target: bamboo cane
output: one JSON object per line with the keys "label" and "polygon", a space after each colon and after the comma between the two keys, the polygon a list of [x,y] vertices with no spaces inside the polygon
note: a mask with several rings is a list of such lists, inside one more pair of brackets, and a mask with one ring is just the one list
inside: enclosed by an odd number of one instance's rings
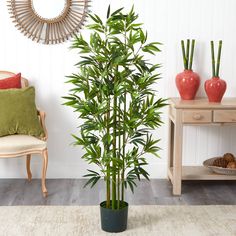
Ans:
{"label": "bamboo cane", "polygon": [[222,40],[219,41],[218,51],[217,62],[216,73],[216,77],[219,77],[219,72],[220,64],[221,54],[222,44]]}
{"label": "bamboo cane", "polygon": [[189,68],[189,55],[190,43],[190,39],[187,39],[187,43],[186,54],[187,68],[188,70]]}
{"label": "bamboo cane", "polygon": [[183,59],[184,69],[188,70],[187,69],[187,62],[185,52],[185,47],[184,42],[185,41],[181,40],[182,53]]}
{"label": "bamboo cane", "polygon": [[215,62],[214,47],[214,43],[215,42],[211,41],[211,49],[212,63],[212,77],[215,77],[216,76],[215,69]]}
{"label": "bamboo cane", "polygon": [[[116,132],[117,126],[116,122],[117,110],[117,97],[115,92],[114,90],[113,103],[113,152],[112,169],[112,209],[116,209],[116,182],[117,184],[116,176],[117,178],[116,171],[116,165],[117,167],[116,158]],[[116,79],[115,78],[114,81],[114,85],[116,81]]]}
{"label": "bamboo cane", "polygon": [[[107,196],[106,207],[109,208],[110,208],[110,161],[109,162],[108,160],[107,167],[107,177],[106,182],[107,192]],[[107,116],[107,138],[110,134],[110,130],[109,126],[110,120],[110,95],[108,98]],[[107,154],[109,154],[110,150],[109,144],[107,141]],[[110,160],[110,156],[109,155],[109,160]]]}
{"label": "bamboo cane", "polygon": [[192,40],[191,47],[190,59],[189,64],[189,70],[192,70],[193,57],[194,53],[195,40]]}
{"label": "bamboo cane", "polygon": [[[121,103],[119,100],[119,102],[118,109],[119,107],[118,116],[118,126],[119,124],[118,130],[119,134],[118,138],[119,136],[118,143],[118,159],[120,159],[121,153],[121,122],[120,111],[121,107]],[[121,173],[120,167],[120,163],[118,166],[118,176],[117,191],[117,209],[120,209],[120,171]]]}

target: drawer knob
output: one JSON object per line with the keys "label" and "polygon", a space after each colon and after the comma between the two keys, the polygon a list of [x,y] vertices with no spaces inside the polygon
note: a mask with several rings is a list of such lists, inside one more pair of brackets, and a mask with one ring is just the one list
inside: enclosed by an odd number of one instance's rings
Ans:
{"label": "drawer knob", "polygon": [[199,120],[202,119],[202,115],[200,114],[194,114],[193,117],[195,120]]}

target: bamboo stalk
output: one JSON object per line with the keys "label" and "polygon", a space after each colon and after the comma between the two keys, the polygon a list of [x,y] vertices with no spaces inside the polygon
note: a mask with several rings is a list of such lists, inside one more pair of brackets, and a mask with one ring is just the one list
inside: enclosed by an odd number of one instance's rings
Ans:
{"label": "bamboo stalk", "polygon": [[194,53],[195,40],[192,40],[191,45],[190,61],[189,62],[189,70],[192,70],[193,57]]}
{"label": "bamboo stalk", "polygon": [[[118,147],[118,159],[120,159],[121,151],[121,131],[120,133],[121,129],[121,120],[120,113],[121,105],[119,100],[119,106],[118,104],[119,109],[118,114],[118,121],[119,129],[118,133],[119,131]],[[118,166],[118,176],[117,191],[117,209],[120,209],[120,163]]]}
{"label": "bamboo stalk", "polygon": [[222,44],[222,40],[219,41],[218,51],[217,62],[216,73],[216,77],[219,77],[219,72],[220,64],[221,54]]}
{"label": "bamboo stalk", "polygon": [[190,43],[190,39],[187,39],[187,43],[186,54],[187,68],[188,70],[189,68],[189,55]]}
{"label": "bamboo stalk", "polygon": [[214,43],[215,42],[211,41],[211,49],[212,63],[212,77],[215,77],[216,73],[215,72],[215,62],[214,47]]}
{"label": "bamboo stalk", "polygon": [[[106,207],[109,208],[110,208],[110,158],[109,156],[109,160],[107,164],[107,171],[106,188],[107,196]],[[107,137],[110,133],[110,129],[109,127],[110,119],[110,97],[108,97],[108,106],[107,111],[108,109],[107,116]],[[109,143],[107,143],[107,154],[109,153],[110,149],[109,147]]]}
{"label": "bamboo stalk", "polygon": [[[127,93],[126,88],[124,92],[123,110],[123,132],[122,149],[122,165],[121,182],[121,197],[122,205],[124,205],[124,191],[125,171],[125,154],[126,136],[125,128],[126,116],[126,107]],[[125,33],[124,38],[125,48],[127,48],[127,26],[125,22]]]}
{"label": "bamboo stalk", "polygon": [[122,164],[122,171],[121,175],[122,187],[122,191],[121,196],[122,194],[121,198],[123,204],[124,201],[124,176],[125,172],[124,174],[125,168],[125,159],[124,161],[125,155],[125,145],[126,135],[125,128],[126,112],[126,105],[127,95],[125,90],[124,97],[124,102],[123,119],[123,139],[122,141],[123,147]]}
{"label": "bamboo stalk", "polygon": [[187,62],[186,58],[185,51],[184,41],[182,39],[181,41],[182,53],[183,59],[184,69],[187,69]]}
{"label": "bamboo stalk", "polygon": [[[117,130],[116,124],[117,106],[117,97],[114,90],[113,105],[113,152],[112,169],[112,209],[116,209],[116,175],[116,141],[116,128]],[[115,86],[116,79],[114,79],[114,84]]]}

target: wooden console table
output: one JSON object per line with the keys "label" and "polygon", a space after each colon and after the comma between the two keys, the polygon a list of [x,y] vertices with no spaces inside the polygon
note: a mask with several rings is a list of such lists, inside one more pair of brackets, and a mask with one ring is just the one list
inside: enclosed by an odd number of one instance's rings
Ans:
{"label": "wooden console table", "polygon": [[169,115],[169,142],[168,173],[168,177],[173,185],[173,195],[181,195],[181,186],[182,180],[236,180],[236,176],[231,176],[215,174],[203,166],[182,166],[182,156],[183,134],[183,125],[222,125],[226,124],[231,125],[236,125],[236,98],[227,98],[223,99],[222,103],[209,103],[207,98],[200,98],[195,100],[187,101],[182,100],[179,98],[170,98]]}

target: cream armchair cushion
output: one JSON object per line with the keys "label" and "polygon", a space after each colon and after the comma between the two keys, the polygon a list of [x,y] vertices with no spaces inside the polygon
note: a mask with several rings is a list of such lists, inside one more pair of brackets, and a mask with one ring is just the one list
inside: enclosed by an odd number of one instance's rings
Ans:
{"label": "cream armchair cushion", "polygon": [[17,153],[30,152],[36,150],[38,151],[43,150],[46,148],[46,142],[36,138],[32,136],[24,135],[10,135],[8,136],[0,137],[0,155],[5,155],[5,153],[7,158],[7,155],[12,155]]}

